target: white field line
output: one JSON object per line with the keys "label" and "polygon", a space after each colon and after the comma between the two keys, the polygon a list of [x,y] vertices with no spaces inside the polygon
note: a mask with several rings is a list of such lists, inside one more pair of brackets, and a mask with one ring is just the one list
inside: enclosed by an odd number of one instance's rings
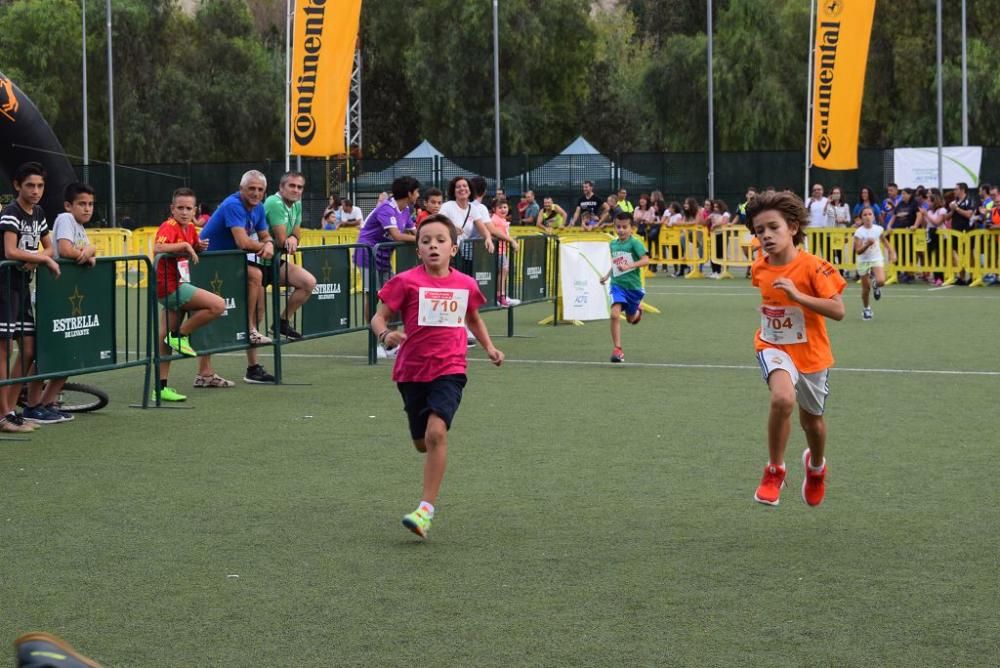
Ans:
{"label": "white field line", "polygon": [[[553,365],[570,366],[594,366],[623,367],[627,366],[645,368],[728,370],[759,370],[758,365],[734,365],[642,362],[617,364],[592,360],[560,360],[514,359],[507,358],[505,364]],[[1000,370],[971,371],[963,370],[870,368],[833,367],[833,372],[896,374],[980,376],[991,377],[1000,376]],[[366,360],[367,356],[361,355],[281,352],[283,358]],[[469,362],[490,363],[489,359],[479,358],[469,358]],[[225,353],[226,356],[240,356],[244,353]]]}

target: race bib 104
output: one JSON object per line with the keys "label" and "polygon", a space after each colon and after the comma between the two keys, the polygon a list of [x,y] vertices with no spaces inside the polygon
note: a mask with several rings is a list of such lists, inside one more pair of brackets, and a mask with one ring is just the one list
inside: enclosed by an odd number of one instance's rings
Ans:
{"label": "race bib 104", "polygon": [[803,343],[807,342],[804,313],[800,307],[792,306],[774,306],[762,305],[760,309],[761,317],[760,335],[762,340],[769,343],[786,345]]}
{"label": "race bib 104", "polygon": [[464,327],[470,292],[466,289],[430,288],[422,287],[419,290],[418,302],[419,300],[418,324],[422,326],[441,327]]}

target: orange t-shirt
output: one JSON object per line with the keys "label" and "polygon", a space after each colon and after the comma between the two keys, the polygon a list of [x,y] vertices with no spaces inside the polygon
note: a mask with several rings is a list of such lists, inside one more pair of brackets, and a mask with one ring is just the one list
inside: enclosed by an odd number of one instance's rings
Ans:
{"label": "orange t-shirt", "polygon": [[751,283],[760,289],[762,298],[761,313],[761,326],[755,334],[755,348],[758,352],[770,347],[786,351],[800,373],[814,373],[832,366],[834,361],[823,316],[791,300],[783,290],[771,286],[775,280],[782,277],[790,278],[800,292],[817,298],[829,299],[842,293],[847,283],[833,265],[809,253],[800,250],[795,259],[787,265],[773,267],[767,257],[758,258],[751,267]]}

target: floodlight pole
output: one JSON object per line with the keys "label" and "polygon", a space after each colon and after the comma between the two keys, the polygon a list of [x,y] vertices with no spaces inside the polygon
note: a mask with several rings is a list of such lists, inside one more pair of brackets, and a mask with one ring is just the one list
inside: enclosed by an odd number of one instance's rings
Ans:
{"label": "floodlight pole", "polygon": [[86,18],[86,0],[81,0],[82,26],[82,89],[83,137],[83,178],[84,182],[89,182],[89,128],[87,79],[87,41]]}
{"label": "floodlight pole", "polygon": [[807,86],[806,127],[805,156],[804,197],[808,197],[810,190],[810,170],[812,135],[813,79],[814,74],[815,28],[815,21],[816,5],[815,0],[810,0],[809,46]]}
{"label": "floodlight pole", "polygon": [[967,69],[967,25],[966,0],[962,0],[961,7],[961,25],[962,59],[961,63],[962,75],[961,87],[962,93],[962,145],[967,147],[969,141],[968,134],[969,130],[968,117],[968,92]]}
{"label": "floodlight pole", "polygon": [[107,55],[108,85],[109,120],[109,141],[110,221],[112,227],[116,227],[116,193],[114,127],[113,68],[112,19],[111,0],[106,0]]}
{"label": "floodlight pole", "polygon": [[502,188],[501,173],[500,140],[500,109],[499,76],[499,47],[498,24],[498,0],[493,0],[492,5],[493,14],[492,18],[493,22],[493,27],[494,103],[495,166],[496,182],[495,189]]}
{"label": "floodlight pole", "polygon": [[286,47],[285,51],[286,59],[286,76],[285,99],[285,172],[290,171],[291,140],[290,125],[290,110],[291,102],[290,98],[291,80],[291,37],[293,10],[292,4],[293,0],[286,0]]}
{"label": "floodlight pole", "polygon": [[708,173],[707,177],[708,193],[708,199],[715,200],[714,167],[714,99],[713,44],[714,38],[713,31],[712,0],[707,0],[707,86],[708,140],[707,144],[708,156]]}
{"label": "floodlight pole", "polygon": [[937,0],[936,5],[936,63],[937,85],[937,152],[938,174],[938,190],[943,192],[943,94],[942,57],[942,0]]}

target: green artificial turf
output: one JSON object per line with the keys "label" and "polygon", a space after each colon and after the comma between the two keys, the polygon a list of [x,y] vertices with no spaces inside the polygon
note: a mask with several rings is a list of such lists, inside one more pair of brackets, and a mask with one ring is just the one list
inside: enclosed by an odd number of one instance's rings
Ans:
{"label": "green artificial turf", "polygon": [[[509,362],[498,370],[487,363],[481,347],[470,351],[469,384],[449,438],[449,467],[429,541],[423,543],[399,524],[419,500],[422,460],[409,443],[406,423],[388,365],[366,366],[366,336],[354,333],[285,347],[285,380],[296,385],[193,390],[194,361],[175,363],[170,382],[189,397],[190,410],[137,410],[143,374],[135,369],[78,378],[112,393],[108,408],[0,445],[0,641],[29,630],[53,631],[108,666],[511,666],[944,666],[985,666],[1000,663],[996,480],[996,407],[1000,391],[1000,288],[929,290],[924,286],[891,286],[868,323],[860,320],[859,288],[848,286],[846,319],[829,325],[837,366],[830,378],[827,500],[814,510],[800,500],[802,433],[795,425],[788,451],[789,484],[777,509],[753,503],[752,495],[766,460],[765,424],[768,396],[752,354],[757,298],[747,281],[688,281],[659,277],[649,280],[647,302],[664,310],[623,329],[626,365],[611,365],[607,322],[538,327],[551,305],[516,308],[516,339],[505,339],[505,313],[485,316]],[[218,372],[237,381],[245,368],[241,353],[216,357]]]}

